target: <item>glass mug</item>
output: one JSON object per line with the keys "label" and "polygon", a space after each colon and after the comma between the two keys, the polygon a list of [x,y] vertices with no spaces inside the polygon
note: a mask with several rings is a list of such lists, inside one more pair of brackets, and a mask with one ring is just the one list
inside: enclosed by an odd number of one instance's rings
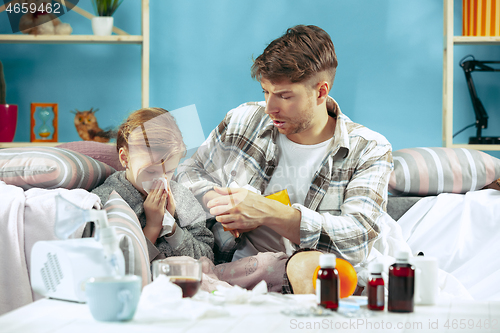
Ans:
{"label": "glass mug", "polygon": [[165,275],[170,278],[171,282],[182,288],[183,297],[191,297],[195,295],[200,288],[202,275],[202,265],[200,261],[189,257],[171,257],[166,259],[156,260],[153,263],[153,279],[155,279],[161,274]]}

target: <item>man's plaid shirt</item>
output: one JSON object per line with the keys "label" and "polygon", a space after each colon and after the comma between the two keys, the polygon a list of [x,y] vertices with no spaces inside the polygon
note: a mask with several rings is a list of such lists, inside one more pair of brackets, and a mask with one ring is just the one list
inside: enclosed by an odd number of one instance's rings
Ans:
{"label": "man's plaid shirt", "polygon": [[[355,264],[365,260],[380,231],[377,221],[387,206],[387,185],[393,166],[391,144],[381,135],[353,122],[341,112],[337,103],[331,99],[333,107],[328,113],[337,118],[335,133],[319,169],[314,176],[304,203],[296,203],[292,206],[301,211],[300,236],[299,248],[311,248],[326,252],[330,252]],[[199,199],[214,186],[228,186],[234,181],[241,186],[248,184],[264,193],[278,163],[278,147],[276,143],[278,132],[269,116],[265,112],[265,101],[256,103],[246,103],[228,112],[224,120],[213,130],[208,138],[193,156],[178,167],[177,180],[192,191]],[[229,255],[226,259],[230,258],[235,249],[235,242],[225,242],[218,250]]]}

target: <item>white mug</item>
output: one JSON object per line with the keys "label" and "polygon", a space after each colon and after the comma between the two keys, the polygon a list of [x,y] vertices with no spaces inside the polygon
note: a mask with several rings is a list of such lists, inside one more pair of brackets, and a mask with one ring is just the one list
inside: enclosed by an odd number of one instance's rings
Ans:
{"label": "white mug", "polygon": [[138,303],[140,298],[142,286],[142,277],[133,275],[126,275],[124,276],[112,276],[94,277],[88,280],[85,285],[87,302],[91,313],[94,318],[99,321],[127,321],[132,319],[136,311]]}
{"label": "white mug", "polygon": [[435,305],[439,293],[438,276],[438,263],[437,258],[425,256],[416,256],[411,259],[411,263],[415,268],[415,304],[422,305]]}

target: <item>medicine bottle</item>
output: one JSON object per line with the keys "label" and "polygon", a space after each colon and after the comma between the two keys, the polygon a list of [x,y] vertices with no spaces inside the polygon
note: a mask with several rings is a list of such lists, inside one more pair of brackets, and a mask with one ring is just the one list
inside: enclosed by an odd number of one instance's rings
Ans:
{"label": "medicine bottle", "polygon": [[375,263],[370,265],[370,279],[367,284],[368,302],[367,308],[370,310],[384,310],[385,302],[385,285],[384,281],[382,277],[383,265],[382,263]]}
{"label": "medicine bottle", "polygon": [[405,251],[398,251],[396,254],[396,262],[389,267],[388,303],[388,311],[395,312],[413,312],[414,308],[414,299],[415,277],[415,269],[409,262],[409,252]]}
{"label": "medicine bottle", "polygon": [[339,305],[339,283],[338,272],[335,267],[336,265],[336,256],[333,254],[323,254],[319,256],[320,269],[318,272],[316,283],[316,293],[318,305],[331,310],[337,310]]}

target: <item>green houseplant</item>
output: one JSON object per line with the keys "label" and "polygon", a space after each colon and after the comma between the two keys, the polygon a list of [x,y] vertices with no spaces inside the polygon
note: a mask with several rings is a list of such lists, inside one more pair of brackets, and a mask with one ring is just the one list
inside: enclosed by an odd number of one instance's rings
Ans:
{"label": "green houseplant", "polygon": [[92,2],[96,15],[101,16],[112,16],[117,9],[121,4],[124,0],[92,0]]}
{"label": "green houseplant", "polygon": [[12,142],[15,134],[17,123],[18,105],[6,104],[6,86],[2,62],[0,60],[0,142]]}
{"label": "green houseplant", "polygon": [[92,28],[95,35],[99,35],[104,36],[111,35],[113,26],[113,18],[112,16],[124,0],[92,0],[92,4],[94,8],[95,13],[97,16],[92,18]]}

